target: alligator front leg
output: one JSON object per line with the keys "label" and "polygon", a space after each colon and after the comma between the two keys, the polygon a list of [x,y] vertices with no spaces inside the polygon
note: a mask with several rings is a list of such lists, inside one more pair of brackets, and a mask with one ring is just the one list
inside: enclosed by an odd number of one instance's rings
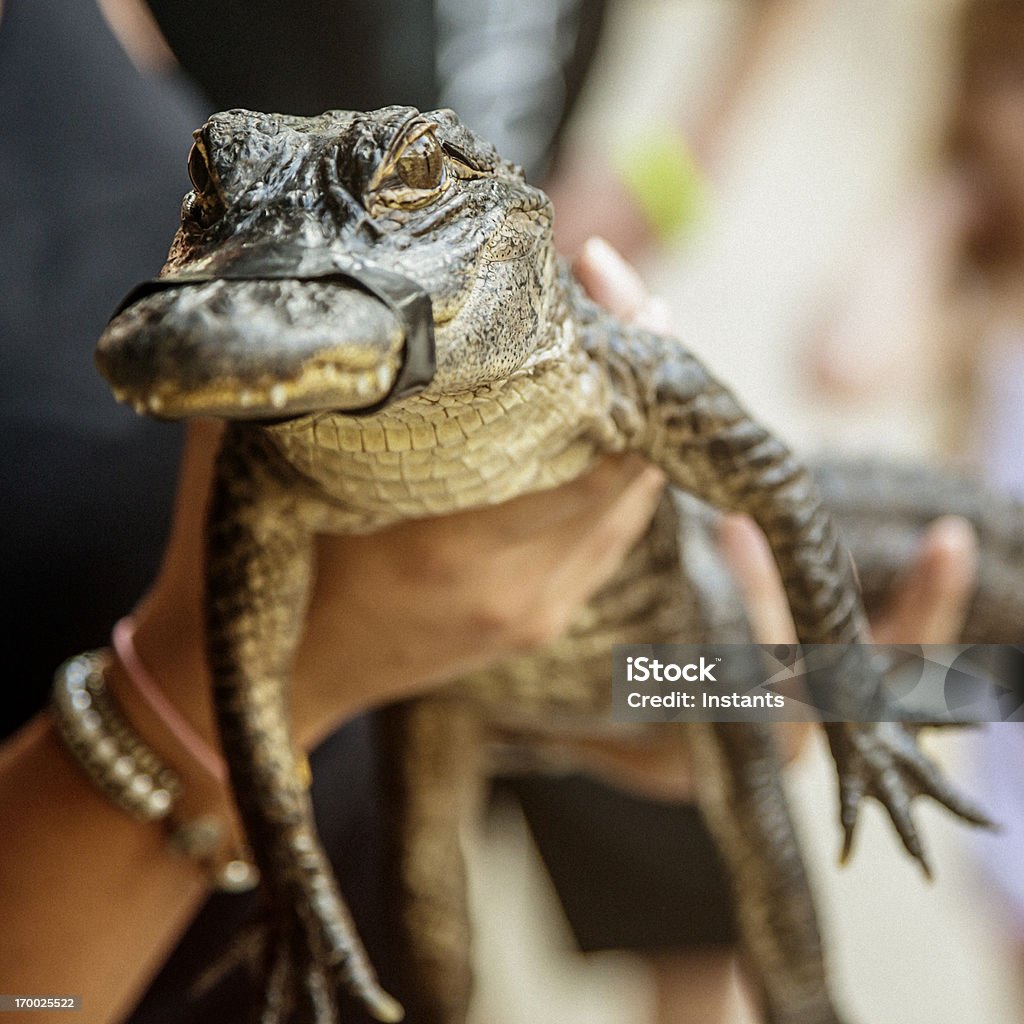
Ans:
{"label": "alligator front leg", "polygon": [[851,562],[811,478],[785,446],[741,409],[732,396],[679,344],[638,331],[622,334],[611,328],[609,364],[624,383],[622,393],[634,396],[645,422],[636,445],[679,486],[720,509],[749,513],[766,534],[779,569],[799,640],[805,644],[847,645],[836,650],[836,670],[829,678],[831,703],[844,710],[846,722],[825,727],[838,770],[844,850],[849,848],[862,796],[873,795],[885,806],[907,850],[926,867],[920,841],[910,813],[910,800],[917,795],[928,795],[968,821],[981,822],[985,818],[958,795],[917,747],[915,735],[898,724],[876,721],[883,703],[879,678],[864,647],[868,634]]}
{"label": "alligator front leg", "polygon": [[840,1018],[831,1000],[814,903],[783,788],[781,763],[768,725],[759,723],[691,723],[687,730],[701,810],[727,864],[748,975],[761,1000],[767,1024],[840,1024]]}
{"label": "alligator front leg", "polygon": [[307,783],[305,755],[295,750],[290,732],[288,682],[308,596],[312,566],[311,536],[297,520],[283,479],[277,479],[256,427],[228,427],[218,459],[207,532],[207,653],[212,676],[215,709],[235,797],[270,907],[270,934],[264,974],[267,987],[260,1024],[337,1024],[336,987],[346,984],[380,1021],[396,1021],[402,1010],[377,984],[316,834]]}

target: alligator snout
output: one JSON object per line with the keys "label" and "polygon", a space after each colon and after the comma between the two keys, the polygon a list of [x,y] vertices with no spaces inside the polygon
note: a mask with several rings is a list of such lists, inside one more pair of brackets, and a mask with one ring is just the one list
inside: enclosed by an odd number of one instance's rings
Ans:
{"label": "alligator snout", "polygon": [[366,409],[383,401],[391,394],[402,371],[407,327],[398,311],[354,284],[331,280],[262,279],[254,280],[211,279],[184,283],[158,282],[158,290],[135,301],[112,319],[100,340],[96,356],[98,366],[119,399],[141,412],[169,419],[203,416],[249,419],[282,418],[327,409],[342,411]]}

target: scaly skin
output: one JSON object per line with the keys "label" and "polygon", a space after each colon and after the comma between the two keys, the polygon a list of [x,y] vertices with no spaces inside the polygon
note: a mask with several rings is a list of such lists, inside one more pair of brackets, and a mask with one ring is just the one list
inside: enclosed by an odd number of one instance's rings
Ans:
{"label": "scaly skin", "polygon": [[[334,112],[308,119],[236,111],[214,116],[199,133],[190,164],[194,185],[160,285],[129,304],[109,325],[97,357],[119,397],[156,416],[222,415],[232,420],[219,457],[208,529],[208,650],[225,758],[272,913],[263,1024],[336,1022],[335,986],[347,985],[384,1021],[400,1012],[373,978],[317,839],[287,717],[288,677],[312,577],[312,538],[319,532],[370,532],[400,520],[478,507],[573,480],[608,452],[639,451],[665,470],[674,486],[718,508],[749,512],[772,544],[801,642],[843,644],[834,684],[849,708],[867,718],[879,688],[861,648],[865,620],[848,558],[810,476],[784,446],[747,415],[681,344],[621,325],[587,302],[553,256],[548,200],[450,114],[393,107],[368,114]],[[455,820],[473,806],[487,744],[609,732],[607,655],[611,642],[728,640],[746,637],[739,600],[722,601],[726,580],[708,542],[707,519],[675,494],[666,498],[646,537],[613,581],[549,650],[455,683],[444,695],[388,710],[383,725],[397,825],[392,854],[409,947],[407,996],[415,1024],[460,1024],[469,999],[468,930]],[[835,1024],[812,902],[783,798],[770,734],[755,725],[693,728],[701,802],[731,870],[745,945],[771,1024]],[[921,856],[908,802],[920,792],[975,820],[900,726],[830,726],[848,836],[863,794],[884,802],[909,850]],[[393,392],[421,324],[401,303],[420,292],[430,297],[437,356],[434,376],[419,393]],[[367,285],[366,266],[386,271],[384,295]],[[683,743],[686,730],[661,728],[660,742]]]}
{"label": "scaly skin", "polygon": [[[335,994],[338,984],[350,985],[383,1020],[395,1019],[399,1010],[377,984],[351,923],[316,833],[304,770],[290,739],[287,681],[309,591],[312,567],[311,532],[295,515],[294,476],[267,447],[263,436],[236,425],[230,427],[219,455],[208,530],[207,652],[214,688],[214,703],[237,802],[260,873],[267,880],[277,934],[265,967],[268,986],[265,1019],[331,1020],[336,1017]],[[327,913],[317,913],[317,904],[327,904]]]}

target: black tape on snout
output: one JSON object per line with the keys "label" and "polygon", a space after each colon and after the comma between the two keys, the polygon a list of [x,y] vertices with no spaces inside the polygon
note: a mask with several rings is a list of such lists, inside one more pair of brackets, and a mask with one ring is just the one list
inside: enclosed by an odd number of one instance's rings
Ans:
{"label": "black tape on snout", "polygon": [[411,279],[373,264],[357,261],[343,268],[333,262],[320,269],[298,273],[286,266],[280,254],[253,258],[235,262],[220,272],[185,273],[142,281],[127,294],[110,317],[111,321],[131,306],[147,296],[171,289],[221,280],[238,281],[322,281],[353,285],[380,301],[394,313],[403,327],[404,341],[401,367],[391,388],[385,397],[371,406],[341,411],[353,415],[372,413],[395,401],[420,393],[430,384],[436,371],[436,354],[431,300],[427,292]]}

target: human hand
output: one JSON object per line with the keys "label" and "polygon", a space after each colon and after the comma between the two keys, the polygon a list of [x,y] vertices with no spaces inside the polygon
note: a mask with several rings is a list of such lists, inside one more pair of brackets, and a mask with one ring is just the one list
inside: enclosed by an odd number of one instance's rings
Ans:
{"label": "human hand", "polygon": [[662,298],[650,294],[636,270],[602,237],[590,237],[584,242],[574,263],[574,271],[579,281],[592,299],[620,320],[645,328],[656,333],[669,333],[671,326],[670,308]]}
{"label": "human hand", "polygon": [[563,632],[574,612],[612,576],[624,556],[645,530],[663,486],[663,475],[634,455],[604,458],[592,472],[553,490],[525,495],[506,503],[442,517],[410,521],[366,536],[323,536],[318,540],[318,575],[296,674],[305,683],[296,692],[296,715],[299,731],[319,735],[336,715],[398,698],[458,677],[501,658],[541,647]]}
{"label": "human hand", "polygon": [[[976,569],[976,540],[973,530],[962,518],[946,517],[934,521],[925,532],[913,559],[892,591],[886,607],[872,619],[873,638],[880,643],[952,643],[958,638],[968,606]],[[607,782],[654,799],[685,801],[693,799],[693,782],[687,749],[671,735],[672,730],[658,729],[624,742],[578,740],[572,747],[575,760]],[[768,543],[760,529],[746,515],[724,515],[719,526],[719,548],[739,587],[755,641],[767,644],[791,644],[797,639],[782,585]],[[808,723],[791,723],[778,727],[776,735],[783,760],[790,761],[800,753],[813,727]]]}
{"label": "human hand", "polygon": [[[971,524],[958,517],[950,516],[936,519],[924,532],[913,560],[902,573],[883,608],[873,611],[871,625],[874,642],[885,644],[913,643],[918,644],[953,643],[959,637],[976,579],[977,541]],[[761,643],[794,643],[796,638],[779,576],[764,534],[745,516],[724,516],[719,533],[721,549],[740,586],[756,640]]]}
{"label": "human hand", "polygon": [[[971,525],[964,520],[953,516],[936,519],[923,534],[913,560],[903,571],[883,608],[876,610],[870,619],[873,639],[878,643],[952,643],[959,637],[973,592],[977,558],[977,540]],[[724,516],[719,529],[720,548],[741,590],[754,637],[760,644],[795,643],[797,638],[774,559],[764,534],[748,516]],[[783,756],[789,761],[799,753],[810,731],[810,725],[791,724],[779,730],[778,737]]]}
{"label": "human hand", "polygon": [[976,534],[970,523],[960,517],[946,516],[932,522],[919,543],[915,560],[906,569],[890,595],[887,604],[871,620],[874,641],[883,644],[944,644],[956,642],[961,634],[976,581],[978,555]]}

